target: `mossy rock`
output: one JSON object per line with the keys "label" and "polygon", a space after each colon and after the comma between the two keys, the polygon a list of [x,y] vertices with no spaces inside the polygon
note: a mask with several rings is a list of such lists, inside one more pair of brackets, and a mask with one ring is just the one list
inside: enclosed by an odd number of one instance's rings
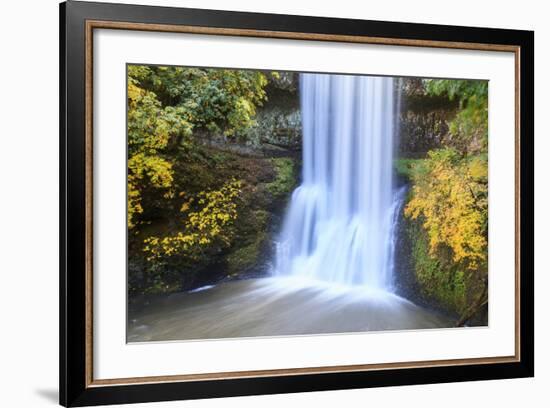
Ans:
{"label": "mossy rock", "polygon": [[270,233],[278,228],[280,217],[278,211],[284,207],[281,203],[288,197],[296,183],[294,159],[286,157],[272,157],[241,155],[209,146],[198,147],[191,152],[182,151],[178,161],[174,165],[174,191],[190,195],[207,190],[218,189],[225,181],[235,178],[242,182],[241,194],[238,199],[238,217],[231,226],[231,237],[230,247],[207,253],[199,259],[192,259],[184,254],[178,254],[155,264],[154,271],[144,257],[143,246],[144,238],[151,235],[168,235],[177,233],[181,226],[180,222],[181,216],[180,211],[182,199],[174,199],[171,207],[167,208],[148,224],[140,225],[139,234],[131,234],[129,249],[132,259],[137,259],[141,262],[130,269],[130,290],[133,294],[154,293],[169,293],[219,281],[229,276],[261,275],[267,271],[270,248]]}
{"label": "mossy rock", "polygon": [[267,189],[277,200],[285,197],[292,191],[296,184],[296,179],[295,175],[294,162],[291,158],[285,157],[281,157],[277,158],[273,158],[270,160],[275,171],[275,179],[271,182],[266,184]]}
{"label": "mossy rock", "polygon": [[231,251],[227,256],[227,270],[229,275],[237,275],[241,273],[246,272],[258,266],[261,261],[263,251],[268,238],[267,230],[270,217],[270,212],[263,210],[255,210],[247,213],[244,217],[246,221],[242,224],[240,229],[234,239],[235,243]]}
{"label": "mossy rock", "polygon": [[235,276],[249,271],[258,265],[267,237],[267,233],[263,232],[258,234],[253,242],[245,246],[238,248],[227,256],[227,271],[229,276]]}
{"label": "mossy rock", "polygon": [[[411,220],[408,224],[408,232],[410,241],[412,245],[412,263],[416,280],[423,299],[429,303],[443,309],[448,313],[459,318],[470,315],[473,306],[477,303],[486,291],[486,283],[483,279],[483,270],[469,270],[459,263],[453,262],[451,249],[440,248],[435,255],[429,254],[429,247],[428,238],[420,220]],[[467,321],[469,325],[487,325],[487,308],[480,308],[477,313],[471,316]]]}
{"label": "mossy rock", "polygon": [[429,252],[428,239],[421,225],[418,221],[412,221],[409,227],[409,234],[412,244],[412,255],[416,278],[421,289],[422,293],[425,297],[434,301],[450,312],[457,315],[461,315],[468,306],[468,287],[467,274],[457,265],[452,264],[443,254],[437,257],[432,256]]}
{"label": "mossy rock", "polygon": [[235,242],[245,245],[255,240],[256,235],[266,231],[270,217],[270,213],[261,209],[256,210],[250,210],[243,213],[239,216],[237,233],[234,239]]}

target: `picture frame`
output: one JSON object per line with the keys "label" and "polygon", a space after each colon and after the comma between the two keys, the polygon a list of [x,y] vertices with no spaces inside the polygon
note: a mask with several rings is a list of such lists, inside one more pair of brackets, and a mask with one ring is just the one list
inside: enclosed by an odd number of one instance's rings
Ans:
{"label": "picture frame", "polygon": [[[526,377],[534,376],[534,167],[534,32],[528,31],[281,15],[69,1],[60,4],[60,403],[65,406],[80,406],[314,391]],[[94,375],[94,353],[98,352],[94,339],[94,303],[97,299],[94,289],[94,159],[94,72],[94,32],[102,29],[136,32],[165,33],[296,41],[327,42],[333,44],[364,44],[407,48],[412,54],[419,49],[445,49],[513,53],[515,63],[515,142],[514,173],[515,209],[514,300],[514,355],[360,364],[350,364],[239,371],[225,371],[179,375],[129,376],[122,378],[97,379]]]}

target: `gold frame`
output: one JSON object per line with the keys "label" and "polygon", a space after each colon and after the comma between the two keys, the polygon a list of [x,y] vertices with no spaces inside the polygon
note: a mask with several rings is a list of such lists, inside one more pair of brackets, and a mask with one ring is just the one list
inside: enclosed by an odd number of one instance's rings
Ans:
{"label": "gold frame", "polygon": [[[274,376],[380,370],[403,368],[435,367],[454,365],[512,363],[521,361],[520,350],[520,205],[520,163],[519,159],[520,143],[520,47],[511,45],[436,41],[359,36],[318,34],[308,33],[203,27],[183,25],[173,25],[94,20],[87,20],[85,30],[86,59],[85,64],[86,70],[85,77],[86,113],[85,152],[86,156],[85,171],[86,177],[85,194],[86,200],[85,215],[86,219],[85,260],[86,309],[85,388],[119,385],[229,379]],[[112,29],[228,36],[235,36],[354,43],[473,50],[504,52],[513,52],[515,57],[515,246],[515,352],[513,356],[471,358],[406,362],[313,367],[196,374],[106,379],[93,379],[93,372],[93,33],[93,29]]]}

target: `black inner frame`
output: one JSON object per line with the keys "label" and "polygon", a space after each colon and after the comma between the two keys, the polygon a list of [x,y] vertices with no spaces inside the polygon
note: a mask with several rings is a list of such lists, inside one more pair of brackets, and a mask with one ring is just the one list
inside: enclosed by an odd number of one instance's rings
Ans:
{"label": "black inner frame", "polygon": [[[534,376],[534,107],[534,32],[527,31],[343,19],[190,9],[71,1],[60,4],[60,278],[60,403],[65,406],[80,406],[283,393],[434,383],[527,377]],[[86,343],[85,228],[85,28],[86,20],[98,20],[292,32],[490,44],[520,46],[520,131],[522,143],[519,151],[521,212],[520,217],[520,343],[520,361],[508,363],[475,364],[344,372],[142,384],[85,387],[85,348]]]}

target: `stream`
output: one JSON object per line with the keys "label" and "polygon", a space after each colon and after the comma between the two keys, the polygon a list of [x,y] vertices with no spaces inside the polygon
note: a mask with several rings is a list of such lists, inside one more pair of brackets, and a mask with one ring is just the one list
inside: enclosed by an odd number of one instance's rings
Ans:
{"label": "stream", "polygon": [[454,327],[454,321],[436,313],[422,308],[392,293],[361,287],[352,288],[294,278],[262,278],[227,282],[199,290],[138,300],[129,308],[128,342],[160,341],[296,335],[360,332],[369,331],[420,329]]}

